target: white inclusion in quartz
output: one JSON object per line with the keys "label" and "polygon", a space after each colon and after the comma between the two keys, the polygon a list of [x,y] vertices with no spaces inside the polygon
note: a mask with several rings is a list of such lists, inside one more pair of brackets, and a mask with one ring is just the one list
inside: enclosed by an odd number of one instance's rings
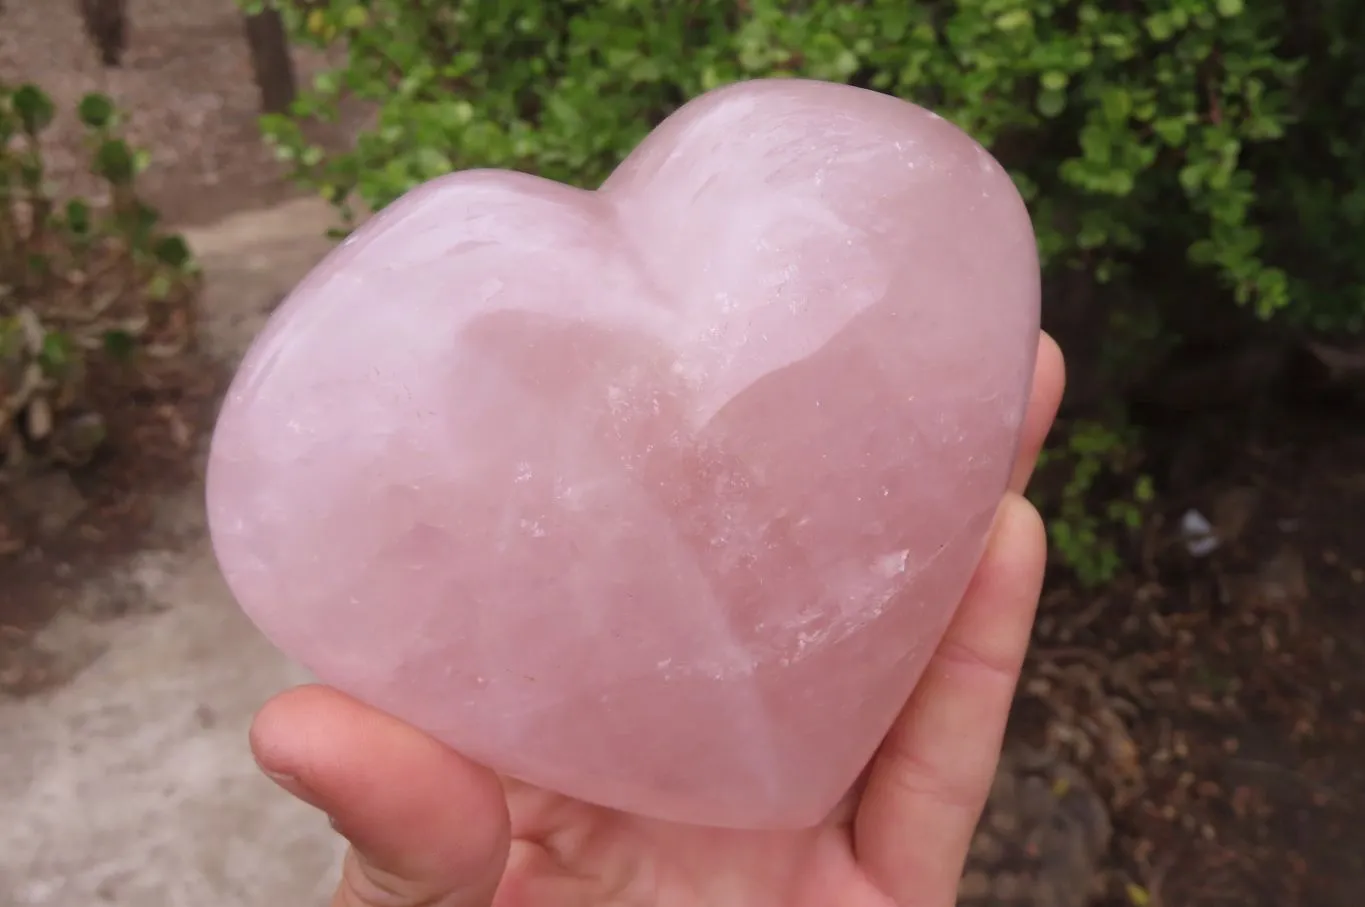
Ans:
{"label": "white inclusion in quartz", "polygon": [[904,549],[886,554],[876,559],[874,569],[877,574],[887,579],[891,579],[906,572],[908,561],[909,549]]}

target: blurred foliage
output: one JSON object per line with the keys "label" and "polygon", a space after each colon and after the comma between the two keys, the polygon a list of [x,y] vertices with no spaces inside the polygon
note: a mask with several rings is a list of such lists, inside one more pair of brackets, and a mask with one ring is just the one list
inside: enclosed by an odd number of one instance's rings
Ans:
{"label": "blurred foliage", "polygon": [[1134,431],[1117,420],[1105,421],[1082,419],[1062,424],[1055,444],[1041,453],[1037,470],[1051,492],[1041,503],[1047,514],[1049,535],[1055,555],[1068,566],[1083,585],[1095,586],[1111,578],[1123,564],[1115,539],[1137,531],[1143,523],[1144,508],[1152,503],[1155,493],[1151,479],[1141,471],[1140,450]]}
{"label": "blurred foliage", "polygon": [[133,183],[146,158],[118,138],[118,114],[108,96],[86,94],[75,111],[85,129],[91,169],[107,188],[108,200],[56,199],[45,179],[43,135],[58,113],[51,98],[35,85],[0,85],[0,473],[43,464],[80,465],[95,453],[106,436],[103,416],[91,400],[92,382],[100,380],[102,366],[134,366],[141,357],[169,357],[189,344],[196,269],[183,238],[159,231],[156,213],[137,198]]}
{"label": "blurred foliage", "polygon": [[[1142,263],[1156,256],[1221,289],[1200,304],[1302,328],[1357,330],[1365,326],[1365,258],[1356,254],[1365,217],[1365,75],[1355,57],[1365,26],[1345,0],[1288,4],[1247,0],[694,0],[274,0],[298,41],[345,49],[342,64],[320,75],[290,116],[266,118],[266,131],[299,180],[321,192],[350,217],[353,201],[380,208],[418,183],[460,167],[513,167],[582,186],[596,184],[661,118],[704,90],[748,77],[795,76],[846,82],[894,94],[931,107],[982,141],[1009,167],[1032,210],[1043,260],[1052,271],[1080,267],[1100,282],[1141,279]],[[1048,456],[1072,475],[1042,502],[1052,519],[1055,547],[1082,578],[1101,582],[1117,562],[1113,541],[1138,522],[1152,488],[1132,475],[1119,503],[1096,514],[1085,500],[1101,477],[1130,469],[1136,443],[1115,419],[1069,422]],[[301,121],[335,117],[342,97],[376,103],[379,118],[349,151],[330,155],[306,139]],[[1119,358],[1140,360],[1161,330],[1145,329],[1142,338],[1111,344]],[[1114,317],[1115,324],[1159,322],[1161,303]]]}

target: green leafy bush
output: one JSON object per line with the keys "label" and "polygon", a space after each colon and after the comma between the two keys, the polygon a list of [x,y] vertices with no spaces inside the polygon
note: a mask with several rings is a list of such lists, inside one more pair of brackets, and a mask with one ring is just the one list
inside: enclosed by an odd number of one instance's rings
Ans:
{"label": "green leafy bush", "polygon": [[57,200],[47,183],[41,138],[56,114],[52,100],[36,85],[0,85],[0,473],[43,464],[78,464],[89,458],[104,440],[105,424],[91,397],[92,383],[109,374],[100,367],[171,356],[190,344],[196,269],[183,238],[158,231],[156,213],[138,199],[132,187],[143,158],[117,136],[117,112],[108,97],[93,93],[80,100],[77,112],[85,127],[92,169],[109,187],[108,205],[96,205],[82,198]]}
{"label": "green leafy bush", "polygon": [[301,40],[346,43],[347,64],[321,76],[297,112],[328,115],[344,93],[379,102],[380,122],[348,153],[328,157],[307,143],[293,120],[272,119],[267,129],[302,176],[335,198],[352,195],[379,207],[419,182],[456,167],[478,165],[518,167],[582,185],[598,181],[663,115],[705,89],[744,78],[790,75],[859,83],[930,105],[1003,154],[1033,205],[1047,260],[1069,260],[1107,269],[1155,232],[1184,241],[1193,260],[1219,270],[1238,298],[1272,312],[1288,303],[1286,273],[1266,263],[1254,214],[1255,176],[1242,162],[1247,147],[1283,138],[1297,64],[1276,54],[1276,39],[1284,25],[1283,4],[1243,4],[1242,0],[1153,0],[1133,6],[1059,0],[967,0],[915,3],[898,0],[767,0],[676,3],[660,0],[542,3],[531,0],[410,0],[387,2],[280,0]]}
{"label": "green leafy bush", "polygon": [[[1138,362],[1173,340],[1161,320],[1171,306],[1324,329],[1365,328],[1365,207],[1365,77],[1354,58],[1365,28],[1344,0],[1297,6],[1265,0],[857,0],[401,0],[275,0],[300,41],[345,48],[344,64],[321,75],[290,117],[267,118],[265,130],[302,181],[318,189],[349,215],[352,201],[379,208],[418,183],[458,167],[507,166],[582,185],[596,184],[663,116],[702,91],[746,77],[801,76],[863,85],[930,106],[990,146],[1012,172],[1033,213],[1042,255],[1049,269],[1081,268],[1099,281],[1165,279],[1160,289],[1112,313],[1122,359]],[[1133,523],[1144,502],[1129,493],[1122,514],[1078,514],[1082,477],[1110,473],[1132,460],[1133,441],[1079,420],[1081,434],[1059,439],[1052,466],[1077,474],[1059,499],[1046,501],[1059,551],[1087,577],[1101,580],[1113,562],[1112,537]],[[350,150],[329,155],[307,141],[300,121],[333,115],[346,95],[375,103],[379,117]],[[1172,299],[1169,289],[1206,281],[1215,292]],[[1130,324],[1160,325],[1134,339]]]}

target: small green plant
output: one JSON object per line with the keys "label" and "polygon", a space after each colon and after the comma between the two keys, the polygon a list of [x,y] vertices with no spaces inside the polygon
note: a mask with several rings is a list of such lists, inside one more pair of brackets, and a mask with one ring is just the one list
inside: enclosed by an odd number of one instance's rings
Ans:
{"label": "small green plant", "polygon": [[1154,500],[1155,490],[1151,478],[1140,471],[1140,446],[1133,430],[1115,427],[1119,420],[1100,421],[1080,420],[1059,426],[1057,434],[1062,440],[1043,452],[1038,467],[1041,480],[1035,493],[1035,501],[1048,516],[1048,530],[1055,557],[1073,572],[1082,584],[1091,588],[1112,579],[1124,563],[1121,548],[1140,529],[1148,506]]}
{"label": "small green plant", "polygon": [[45,463],[79,464],[93,455],[105,438],[105,422],[91,399],[92,383],[109,374],[108,367],[137,367],[140,360],[170,358],[192,342],[197,269],[183,238],[159,230],[156,212],[138,199],[133,181],[146,161],[117,135],[118,116],[111,99],[98,93],[84,96],[76,111],[85,128],[92,171],[101,178],[109,193],[103,205],[81,198],[58,199],[47,182],[42,139],[57,113],[51,98],[37,86],[0,84],[0,473]]}

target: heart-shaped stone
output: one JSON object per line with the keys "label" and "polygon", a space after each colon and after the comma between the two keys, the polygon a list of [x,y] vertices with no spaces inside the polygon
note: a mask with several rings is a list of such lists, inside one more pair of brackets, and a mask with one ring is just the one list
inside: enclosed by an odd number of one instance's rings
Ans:
{"label": "heart-shaped stone", "polygon": [[1030,218],[1008,175],[983,148],[937,115],[887,96],[845,86],[782,79],[730,86],[693,101],[659,126],[596,193],[510,172],[470,171],[429,182],[374,217],[314,271],[275,315],[241,366],[216,427],[208,479],[213,544],[233,593],[264,634],[326,682],[408,721],[496,771],[587,801],[668,820],[733,827],[798,827],[820,821],[856,778],[912,690],[964,591],[1007,483],[1030,388],[1039,324],[1039,273]]}

